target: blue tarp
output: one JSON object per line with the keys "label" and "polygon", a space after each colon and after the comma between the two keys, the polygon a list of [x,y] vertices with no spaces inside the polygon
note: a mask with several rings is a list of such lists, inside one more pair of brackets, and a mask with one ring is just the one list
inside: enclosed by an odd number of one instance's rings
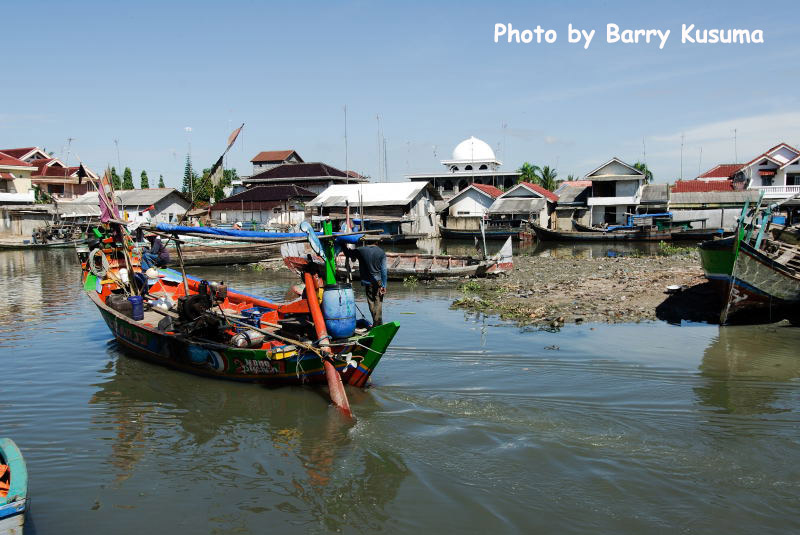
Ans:
{"label": "blue tarp", "polygon": [[[300,232],[290,233],[250,231],[207,227],[182,226],[159,223],[156,227],[159,231],[171,233],[183,233],[204,234],[222,237],[228,236],[233,237],[272,238],[280,240],[285,239],[307,238],[306,233]],[[359,234],[346,236],[341,236],[334,234],[337,238],[337,241],[343,241],[349,243],[356,243],[363,235]],[[317,231],[318,237],[324,234]]]}

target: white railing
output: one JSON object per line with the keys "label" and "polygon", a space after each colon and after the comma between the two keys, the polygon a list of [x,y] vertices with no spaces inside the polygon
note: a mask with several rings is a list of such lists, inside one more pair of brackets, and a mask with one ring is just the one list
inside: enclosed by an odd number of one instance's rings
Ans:
{"label": "white railing", "polygon": [[797,193],[800,193],[800,185],[783,185],[781,186],[757,186],[753,189],[764,192],[764,196],[770,198],[781,198],[788,197]]}
{"label": "white railing", "polygon": [[617,196],[613,197],[591,197],[587,199],[587,203],[589,206],[602,205],[634,205],[638,204],[638,199],[634,196]]}

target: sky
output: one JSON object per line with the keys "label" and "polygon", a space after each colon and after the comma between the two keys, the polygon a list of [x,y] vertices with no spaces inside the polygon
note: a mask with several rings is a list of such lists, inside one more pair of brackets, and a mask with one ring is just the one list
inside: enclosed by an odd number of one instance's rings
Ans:
{"label": "sky", "polygon": [[[224,149],[229,132],[245,122],[243,133],[225,162],[243,175],[251,174],[250,159],[262,150],[295,149],[305,161],[320,161],[381,179],[379,129],[386,140],[388,181],[402,181],[407,173],[437,172],[459,142],[473,135],[492,145],[505,170],[517,169],[524,161],[556,168],[560,178],[581,177],[614,156],[629,162],[646,161],[658,183],[691,177],[719,163],[746,162],[781,141],[800,145],[800,40],[796,38],[797,18],[793,2],[700,2],[524,1],[516,2],[436,1],[204,2],[11,2],[4,5],[4,67],[0,76],[0,148],[41,146],[72,165],[79,159],[98,172],[108,166],[131,167],[136,178],[146,169],[152,185],[163,174],[167,185],[179,187],[188,150],[196,170],[211,166]],[[681,44],[681,24],[705,28],[764,30],[764,44]],[[623,29],[670,29],[667,45],[606,43],[606,25],[611,22]],[[551,44],[493,42],[498,22],[520,29],[555,29],[558,40]],[[567,42],[567,25],[597,31],[589,48]]]}

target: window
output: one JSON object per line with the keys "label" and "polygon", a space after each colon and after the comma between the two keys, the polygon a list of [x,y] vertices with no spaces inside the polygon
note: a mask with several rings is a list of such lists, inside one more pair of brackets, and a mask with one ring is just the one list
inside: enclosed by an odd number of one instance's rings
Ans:
{"label": "window", "polygon": [[481,166],[480,164],[479,170],[487,170],[488,168],[486,164],[482,164]]}
{"label": "window", "polygon": [[467,171],[469,171],[473,170],[473,169],[472,165],[466,165],[464,169]]}

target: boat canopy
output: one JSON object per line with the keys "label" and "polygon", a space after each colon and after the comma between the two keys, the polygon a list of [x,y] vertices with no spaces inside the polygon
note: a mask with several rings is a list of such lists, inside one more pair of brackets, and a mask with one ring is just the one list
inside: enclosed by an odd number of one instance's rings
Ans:
{"label": "boat canopy", "polygon": [[[214,236],[224,236],[241,237],[264,238],[290,239],[307,237],[307,234],[303,232],[292,232],[288,233],[251,231],[218,228],[214,227],[201,227],[172,225],[164,223],[159,223],[156,227],[157,230],[168,233],[180,233],[203,234]],[[341,236],[338,234],[334,234],[338,239],[350,243],[355,243],[364,235],[358,234]],[[317,231],[318,237],[324,234]]]}

